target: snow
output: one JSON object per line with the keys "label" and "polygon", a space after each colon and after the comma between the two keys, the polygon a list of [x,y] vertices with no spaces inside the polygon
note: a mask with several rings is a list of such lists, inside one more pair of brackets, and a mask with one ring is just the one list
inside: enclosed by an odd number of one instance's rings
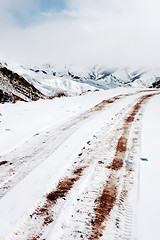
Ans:
{"label": "snow", "polygon": [[[120,88],[122,89],[114,89],[107,91],[102,90],[99,92],[89,93],[85,95],[73,97],[68,97],[56,98],[52,100],[40,100],[36,102],[18,102],[15,104],[7,103],[3,105],[0,105],[0,122],[1,120],[0,131],[1,140],[0,149],[0,154],[4,154],[22,143],[26,141],[32,136],[38,132],[48,128],[48,127],[53,125],[58,124],[92,107],[104,99],[114,96],[120,92],[121,93],[131,92],[134,90],[130,89]],[[135,92],[138,89],[134,89]]]}
{"label": "snow", "polygon": [[146,107],[142,124],[142,138],[141,157],[144,157],[148,159],[148,162],[142,161],[140,163],[140,175],[139,198],[139,215],[138,224],[139,228],[138,230],[139,236],[139,240],[143,239],[148,240],[152,239],[156,240],[160,239],[159,223],[160,207],[160,185],[159,187],[160,181],[160,163],[159,159],[160,153],[160,107],[159,109],[160,103],[160,96],[157,96],[150,100],[150,101]]}
{"label": "snow", "polygon": [[[79,95],[85,92],[90,91],[94,91],[98,88],[89,85],[86,81],[86,83],[82,83],[79,81],[75,81],[68,75],[69,67],[64,66],[62,67],[61,65],[61,71],[59,70],[60,66],[54,65],[45,64],[43,65],[32,67],[31,68],[27,66],[21,66],[16,63],[14,63],[8,62],[8,66],[13,71],[24,77],[28,82],[36,87],[39,91],[47,96],[53,96],[58,92],[62,92],[66,93],[67,96],[72,96]],[[80,75],[83,74],[82,71]],[[54,75],[56,72],[56,76]]]}
{"label": "snow", "polygon": [[[66,169],[70,162],[73,162],[74,158],[80,151],[84,144],[89,139],[110,119],[112,118],[115,113],[121,108],[122,103],[118,103],[120,104],[111,111],[106,116],[106,112],[103,112],[93,119],[91,119],[82,126],[63,143],[52,155],[36,168],[25,178],[3,197],[0,202],[0,223],[3,227],[0,234],[0,238],[7,233],[8,229],[13,232],[15,225],[23,215],[27,209],[30,209],[35,201],[44,193],[48,187],[49,183],[53,186],[57,179],[61,176],[63,171]],[[124,106],[128,104],[125,99]],[[2,206],[6,205],[7,209]],[[22,192],[24,194],[18,194]],[[4,225],[2,221],[6,223]],[[101,122],[101,124],[98,123]]]}
{"label": "snow", "polygon": [[[0,154],[8,153],[16,147],[20,146],[22,147],[30,144],[30,150],[36,147],[31,145],[36,141],[41,144],[39,136],[33,141],[35,134],[39,133],[43,135],[50,133],[50,136],[59,130],[61,136],[56,139],[59,144],[49,157],[42,156],[43,160],[39,165],[34,168],[9,191],[0,199],[0,239],[18,239],[6,235],[18,230],[27,215],[34,210],[37,203],[47,191],[54,188],[62,175],[74,161],[88,140],[92,139],[94,134],[99,133],[100,138],[94,141],[102,142],[104,135],[109,142],[103,141],[106,147],[110,153],[106,156],[108,160],[109,154],[114,155],[114,150],[110,151],[109,145],[110,139],[116,144],[116,140],[112,134],[112,130],[116,123],[119,127],[119,117],[125,115],[137,98],[147,93],[141,93],[124,98],[105,109],[83,120],[79,119],[75,125],[66,131],[60,132],[62,125],[67,126],[73,123],[75,118],[78,118],[81,113],[83,113],[102,101],[119,94],[136,92],[140,89],[122,88],[115,89],[90,93],[81,96],[57,98],[50,100],[40,100],[36,102],[18,102],[15,104],[8,103],[0,105],[0,133],[1,139],[0,150]],[[159,169],[160,165],[158,159],[159,155],[160,129],[160,111],[158,107],[160,103],[160,96],[155,96],[146,106],[142,124],[142,138],[141,157],[147,157],[149,161],[144,163],[138,159],[140,166],[139,171],[139,175],[138,224],[138,239],[160,239],[158,228],[160,208],[159,206],[160,196],[159,184],[160,180]],[[81,189],[85,187],[90,175],[94,169],[94,165],[90,165],[90,173],[86,179],[81,178],[82,185],[79,183],[68,201],[72,203],[72,197],[74,194],[77,200],[76,188],[81,194]],[[100,143],[99,145],[100,151],[95,142],[91,146],[97,155],[101,160],[101,155],[106,153]],[[134,205],[131,201],[137,197],[132,192],[133,196],[130,195],[130,203]],[[68,209],[72,212],[71,206],[61,214],[63,219],[63,215]],[[64,217],[64,222],[68,228],[67,218]],[[109,227],[112,228],[113,220],[109,221]],[[111,215],[116,216],[116,208]],[[100,172],[96,177],[101,179]],[[20,158],[14,151],[15,157]],[[55,232],[51,233],[52,240]],[[87,155],[89,151],[85,150]],[[104,177],[102,180],[107,181]],[[95,184],[90,181],[91,185]],[[23,237],[19,239],[25,240]],[[110,133],[110,138],[107,137]]]}
{"label": "snow", "polygon": [[39,91],[48,96],[52,96],[58,92],[65,92],[70,96],[74,96],[89,91],[93,91],[98,88],[99,89],[109,89],[117,87],[137,87],[144,88],[152,86],[152,83],[155,82],[160,75],[160,68],[151,69],[142,67],[113,68],[104,65],[84,66],[77,66],[74,64],[69,65],[51,64],[45,64],[34,66],[20,65],[20,64],[7,61],[7,67],[13,71],[24,77],[29,83],[34,85]]}
{"label": "snow", "polygon": [[[43,93],[49,96],[55,96],[53,95],[57,92],[63,92],[70,96],[79,95],[88,91],[94,91],[97,89],[94,87],[90,86],[87,84],[73,81],[73,80],[66,78],[54,77],[51,79],[43,79],[42,84],[41,82],[42,86],[37,88]],[[34,84],[35,86],[36,84],[36,80]],[[47,88],[48,92],[46,90]]]}

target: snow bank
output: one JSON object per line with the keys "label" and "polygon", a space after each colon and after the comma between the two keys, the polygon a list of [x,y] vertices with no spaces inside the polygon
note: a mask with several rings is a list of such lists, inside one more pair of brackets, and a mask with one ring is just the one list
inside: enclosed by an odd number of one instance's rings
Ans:
{"label": "snow bank", "polygon": [[139,199],[139,210],[138,225],[139,227],[138,232],[139,236],[138,239],[141,240],[145,239],[146,240],[154,239],[155,240],[159,240],[160,238],[159,224],[160,204],[160,185],[159,187],[160,181],[160,163],[159,159],[160,153],[160,107],[159,109],[160,103],[160,96],[156,96],[150,101],[146,108],[142,124],[142,138],[141,157],[144,157],[148,159],[148,162],[142,161],[140,163],[140,176]]}

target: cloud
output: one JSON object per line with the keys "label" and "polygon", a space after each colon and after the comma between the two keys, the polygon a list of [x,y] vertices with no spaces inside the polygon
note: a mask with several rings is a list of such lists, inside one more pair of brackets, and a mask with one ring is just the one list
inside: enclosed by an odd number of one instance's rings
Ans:
{"label": "cloud", "polygon": [[25,9],[31,10],[35,5],[37,0],[14,0],[15,6],[11,0],[2,0],[2,6],[0,11],[1,14],[0,21],[3,17],[3,26],[0,22],[0,27],[4,33],[1,38],[0,51],[3,55],[12,58],[29,62],[35,62],[70,63],[91,64],[100,63],[114,65],[158,65],[160,60],[159,52],[160,48],[159,44],[160,40],[160,16],[158,11],[160,4],[159,0],[113,0],[66,0],[66,8],[61,11],[57,12],[52,8],[47,11],[40,10],[35,22],[24,28],[20,27],[13,13],[15,11],[25,11]]}

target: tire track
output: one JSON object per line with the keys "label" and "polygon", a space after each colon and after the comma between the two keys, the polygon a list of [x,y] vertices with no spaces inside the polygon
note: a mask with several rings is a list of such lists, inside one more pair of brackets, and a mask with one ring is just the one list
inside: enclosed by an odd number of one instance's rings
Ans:
{"label": "tire track", "polygon": [[[79,231],[75,225],[74,236],[69,235],[68,239],[82,239],[80,238],[89,239],[98,239],[102,237],[105,226],[104,224],[109,217],[111,211],[115,205],[117,200],[121,171],[123,168],[123,163],[121,158],[125,157],[128,141],[129,131],[142,104],[154,94],[143,96],[138,103],[134,105],[133,109],[129,115],[125,119],[125,121],[119,129],[114,129],[111,135],[113,139],[115,133],[115,138],[111,141],[109,146],[105,146],[106,142],[103,141],[109,138],[106,135],[105,126],[103,135],[100,141],[94,135],[94,141],[87,142],[88,150],[86,146],[79,155],[79,156],[69,173],[58,182],[56,189],[51,191],[45,195],[34,211],[30,213],[29,219],[23,223],[21,227],[10,236],[4,239],[43,239],[48,236],[51,229],[61,213],[61,208],[66,205],[67,200],[74,190],[79,182],[83,182],[85,178],[90,179],[90,172],[94,171],[91,175],[92,182],[88,182],[88,187],[91,187],[91,191],[87,191],[82,194],[82,198],[76,198],[76,201],[80,202],[80,210],[74,215],[85,214],[81,221],[78,217],[73,219],[74,222],[78,221],[84,224],[84,229],[80,230]],[[93,144],[98,147],[102,144],[109,151],[109,147],[116,148],[114,159],[111,153],[111,163],[108,166],[108,155],[106,160],[103,158],[104,152],[100,155],[99,149],[93,150]],[[103,109],[103,105],[103,104],[96,107],[98,111]],[[87,206],[91,213],[86,219],[87,210],[86,212]],[[120,196],[126,197],[127,193],[123,190]],[[119,118],[127,110],[125,109],[116,117]],[[95,150],[99,154],[99,158],[94,158]],[[98,187],[93,186],[94,182],[99,182]],[[89,156],[89,157],[84,156],[86,150]],[[104,168],[104,176],[102,176],[101,172]],[[66,239],[66,234],[64,238],[55,238],[58,239]],[[106,182],[103,181],[107,178]]]}
{"label": "tire track", "polygon": [[34,137],[21,146],[10,152],[0,157],[0,169],[1,167],[0,176],[0,199],[12,188],[45,160],[72,134],[81,126],[92,118],[96,117],[99,112],[105,110],[106,107],[111,107],[115,103],[123,99],[123,98],[138,94],[143,91],[138,91],[134,93],[125,94],[121,94],[106,100],[104,100],[89,110],[83,113],[66,123],[61,125],[57,128],[50,128],[45,132],[40,134],[40,133],[35,134]]}
{"label": "tire track", "polygon": [[[122,178],[121,174],[123,173],[123,170],[121,161],[116,158],[120,154],[117,154],[117,150],[121,148],[122,154],[129,146],[124,147],[124,144],[119,144],[120,140],[119,140],[117,144],[118,148],[116,150],[115,157],[110,166],[108,166],[111,172],[107,178],[107,185],[98,183],[99,189],[95,189],[92,185],[91,191],[87,190],[79,199],[83,204],[78,205],[77,210],[77,214],[74,210],[74,214],[77,220],[70,222],[69,225],[72,226],[70,230],[68,235],[66,237],[66,230],[60,238],[57,233],[56,238],[57,239],[74,239],[98,239],[103,236],[103,232],[106,227],[104,223],[110,218],[110,213],[117,201],[118,195],[120,194],[119,198],[122,205],[127,197],[129,191],[132,186],[133,182],[133,176],[130,176],[133,170],[132,165],[125,164],[125,169],[126,171]],[[143,105],[152,95],[145,96],[147,97],[142,97],[140,101],[134,106],[130,114],[125,118],[125,122],[122,134],[119,139],[122,139],[123,133],[128,129],[127,133],[129,136],[129,131],[132,127],[134,120],[139,121],[139,118],[142,113],[140,111]],[[97,182],[97,175],[101,173],[100,169],[97,174],[96,169],[94,172],[94,178],[90,179],[90,181]],[[135,148],[136,141],[135,136],[131,139],[131,143],[134,143]],[[133,160],[133,156],[128,154],[128,159]],[[116,224],[118,226],[120,220],[117,217]],[[82,223],[89,227],[81,227]],[[123,129],[121,127],[117,129],[118,132]],[[131,152],[133,155],[133,146],[131,146]],[[122,184],[122,189],[119,194],[120,187]],[[135,133],[137,136],[137,130],[135,127]],[[91,209],[91,205],[93,207],[94,213]],[[123,180],[121,183],[120,176]],[[113,233],[111,238],[108,239],[113,239]],[[86,219],[90,219],[89,223]],[[114,164],[116,169],[113,169]],[[121,239],[124,239],[124,233],[123,236]],[[116,160],[117,165],[115,163],[115,158]],[[117,163],[119,160],[120,165]],[[120,156],[124,158],[124,155]],[[60,233],[60,226],[59,228],[58,228]],[[129,145],[128,141],[126,144]],[[88,206],[88,211],[86,210]],[[79,212],[78,207],[80,210]],[[101,194],[98,193],[101,192]],[[123,208],[124,211],[124,205]]]}
{"label": "tire track", "polygon": [[[97,239],[101,238],[103,236],[104,224],[103,224],[108,217],[115,204],[117,196],[117,189],[119,180],[118,179],[119,175],[116,174],[117,171],[121,170],[124,164],[124,158],[126,153],[129,136],[130,131],[131,127],[135,120],[136,116],[140,110],[142,106],[147,100],[153,96],[153,94],[148,94],[150,95],[143,96],[134,106],[130,114],[125,118],[122,135],[119,139],[117,144],[115,156],[112,163],[110,167],[112,171],[101,194],[96,201],[95,215],[90,222],[93,227],[92,228],[92,232],[88,238],[87,239],[91,240],[96,238]],[[121,195],[126,198],[128,190],[124,189],[126,190],[122,190]]]}
{"label": "tire track", "polygon": [[[134,125],[132,125],[132,130],[129,137],[130,137],[130,141],[128,143],[128,150],[125,159],[126,159],[125,164],[122,181],[121,185],[122,185],[119,195],[117,195],[116,208],[116,213],[114,219],[114,223],[116,227],[114,236],[114,240],[123,240],[128,237],[130,239],[136,239],[136,233],[135,224],[137,220],[136,218],[136,214],[137,210],[136,205],[138,197],[138,188],[137,184],[138,180],[138,163],[137,159],[139,159],[140,155],[139,149],[140,143],[140,137],[141,121],[140,121],[142,117],[142,107],[136,117]],[[131,199],[129,198],[132,193],[132,197]]]}
{"label": "tire track", "polygon": [[0,156],[0,166],[1,170],[0,175],[0,198],[2,197],[12,188],[27,175],[35,168],[51,155],[61,144],[83,124],[93,118],[97,115],[99,111],[103,111],[106,107],[115,103],[125,97],[127,95],[121,95],[113,97],[107,100],[104,100],[98,104],[94,107],[84,113],[83,113],[71,120],[67,123],[63,124],[57,128],[52,128],[47,130],[47,132],[40,134],[39,133],[35,134],[33,138],[28,142],[27,142],[21,146],[9,153],[4,155],[5,156]]}
{"label": "tire track", "polygon": [[[106,221],[109,220],[111,211],[117,202],[118,195],[119,196],[121,207],[127,196],[128,192],[130,188],[129,184],[133,184],[132,176],[130,180],[130,174],[133,172],[132,165],[125,164],[125,169],[126,171],[123,175],[123,167],[119,168],[122,164],[120,158],[120,164],[115,164],[115,159],[118,161],[115,157],[119,156],[117,152],[119,148],[124,152],[128,146],[124,147],[124,145],[118,143],[122,140],[118,140],[115,146],[114,138],[122,139],[123,133],[124,132],[126,133],[127,126],[123,123],[119,127],[112,132],[111,137],[107,142],[108,146],[107,155],[107,159],[109,162],[109,153],[112,147],[116,149],[115,155],[111,160],[110,164],[105,165],[106,159],[101,156],[101,154],[96,155],[97,159],[97,164],[96,168],[94,168],[94,174],[92,174],[92,178],[88,178],[88,185],[84,191],[80,193],[79,202],[77,205],[76,210],[72,211],[72,214],[68,217],[66,221],[69,221],[68,226],[69,229],[67,233],[64,228],[64,233],[59,238],[59,234],[61,231],[62,225],[60,223],[56,232],[57,224],[54,228],[53,233],[57,232],[56,239],[98,239],[103,237],[103,232],[106,226]],[[132,127],[132,121],[137,121],[140,119],[135,119],[137,114],[140,109],[138,105],[144,103],[143,97],[134,107],[130,114],[124,119],[127,121],[130,129]],[[117,217],[115,224],[115,228],[118,228],[120,219]],[[136,144],[135,136],[130,140],[132,141]],[[106,239],[113,239],[114,234],[110,236]],[[133,156],[126,156],[131,160]],[[108,182],[103,182],[106,178]],[[97,188],[94,186],[96,185],[100,186]],[[124,158],[124,154],[120,156]],[[114,164],[116,169],[113,169]],[[133,145],[131,148],[133,152]],[[131,120],[130,116],[132,116],[132,120]],[[124,124],[126,128],[124,130]],[[74,216],[73,220],[71,216]],[[115,147],[117,144],[118,148]],[[150,96],[147,96],[146,98],[146,99]],[[98,161],[100,159],[104,160]],[[69,202],[67,206],[69,207]],[[76,204],[74,201],[74,205]],[[62,215],[60,218],[62,219]],[[124,205],[123,208],[124,211]]]}

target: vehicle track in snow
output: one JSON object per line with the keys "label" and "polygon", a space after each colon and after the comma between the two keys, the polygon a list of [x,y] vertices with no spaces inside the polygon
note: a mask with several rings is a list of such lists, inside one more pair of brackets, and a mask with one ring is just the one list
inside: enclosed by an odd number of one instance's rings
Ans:
{"label": "vehicle track in snow", "polygon": [[141,91],[134,93],[124,94],[116,96],[106,100],[104,100],[89,110],[70,120],[66,123],[62,124],[59,126],[50,128],[46,131],[42,133],[38,133],[34,135],[31,139],[24,144],[12,151],[4,155],[0,156],[0,198],[3,196],[12,188],[26,176],[35,168],[48,158],[65,140],[86,122],[98,115],[100,111],[104,111],[106,107],[111,107],[115,103],[127,97],[141,93]]}
{"label": "vehicle track in snow", "polygon": [[99,111],[103,110],[106,106],[112,104],[125,96],[120,95],[101,102],[91,109],[70,120],[66,123],[62,124],[56,128],[57,127],[49,128],[46,132],[42,133],[38,133],[34,135],[31,139],[21,146],[10,152],[0,157],[0,165],[1,169],[0,176],[0,198],[6,193],[13,187],[30,172],[35,168],[47,158],[75,131],[83,124],[91,118],[97,115]]}
{"label": "vehicle track in snow", "polygon": [[[5,239],[57,239],[106,239],[133,239],[134,233],[134,224],[135,218],[134,214],[137,197],[137,187],[134,182],[137,177],[137,170],[138,166],[137,159],[139,156],[139,147],[140,121],[142,114],[143,106],[153,94],[149,94],[139,98],[136,103],[130,104],[117,113],[114,120],[107,123],[84,147],[72,166],[67,171],[65,175],[60,179],[55,188],[46,193],[33,209],[27,214],[12,234],[7,236]],[[134,193],[135,203],[131,201],[128,193]],[[102,105],[99,105],[98,110],[102,109]]]}

